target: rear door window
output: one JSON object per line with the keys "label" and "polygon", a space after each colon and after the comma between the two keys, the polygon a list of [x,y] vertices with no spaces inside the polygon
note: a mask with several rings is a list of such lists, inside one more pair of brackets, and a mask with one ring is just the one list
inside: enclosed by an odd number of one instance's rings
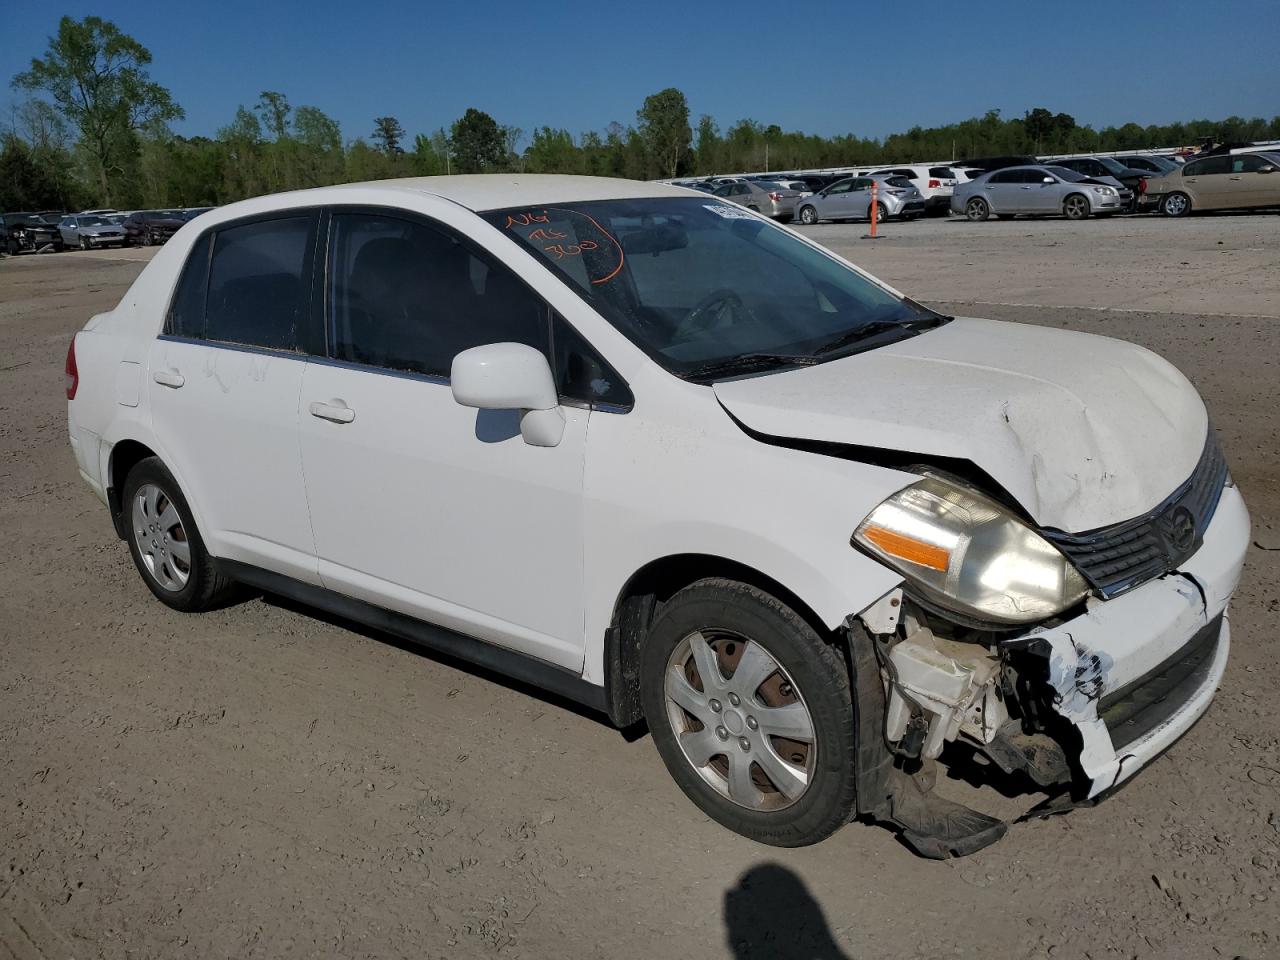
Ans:
{"label": "rear door window", "polygon": [[928,172],[930,177],[944,179],[956,179],[956,174],[954,170],[948,167],[931,167]]}
{"label": "rear door window", "polygon": [[298,215],[251,222],[219,230],[214,234],[205,310],[203,335],[205,339],[289,351],[303,350],[310,301],[308,264],[314,239],[316,217],[311,212]]}

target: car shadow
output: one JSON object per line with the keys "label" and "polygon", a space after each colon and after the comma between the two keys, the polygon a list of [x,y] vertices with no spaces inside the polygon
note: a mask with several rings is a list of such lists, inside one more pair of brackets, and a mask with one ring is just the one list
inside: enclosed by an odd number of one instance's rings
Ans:
{"label": "car shadow", "polygon": [[[271,606],[310,618],[387,645],[433,662],[439,663],[518,693],[541,701],[614,729],[607,716],[574,700],[476,664],[460,659],[393,634],[283,596],[259,590],[253,590],[240,596],[240,600],[259,599]],[[637,741],[648,733],[647,725],[642,721],[617,731],[629,743]]]}
{"label": "car shadow", "polygon": [[770,862],[754,866],[739,877],[735,886],[726,891],[724,898],[724,916],[727,944],[734,960],[753,960],[758,957],[773,960],[853,960],[836,943],[822,909],[799,876],[785,866]]}

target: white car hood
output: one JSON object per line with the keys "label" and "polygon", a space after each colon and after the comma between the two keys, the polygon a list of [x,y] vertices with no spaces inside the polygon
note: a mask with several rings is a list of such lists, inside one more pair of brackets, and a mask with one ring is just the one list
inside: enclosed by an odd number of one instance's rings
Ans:
{"label": "white car hood", "polygon": [[1006,489],[1040,525],[1077,533],[1147,514],[1190,476],[1204,448],[1208,426],[1206,409],[1194,388],[1177,369],[1145,348],[1108,338],[1015,323],[959,318],[941,327],[878,349],[810,367],[717,383],[714,392],[727,411],[754,432],[778,437],[846,444],[973,461]]}

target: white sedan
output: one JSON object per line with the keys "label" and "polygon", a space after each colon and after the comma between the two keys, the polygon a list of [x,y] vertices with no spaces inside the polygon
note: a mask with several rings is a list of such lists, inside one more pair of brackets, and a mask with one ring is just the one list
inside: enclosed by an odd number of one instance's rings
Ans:
{"label": "white sedan", "polygon": [[658,184],[589,178],[499,175],[388,181],[302,191],[224,206],[189,223],[157,254],[114,310],[91,318],[66,357],[69,430],[80,474],[104,503],[150,592],[176,610],[203,611],[248,587],[284,595],[520,678],[598,709],[620,727],[646,721],[669,772],[698,807],[728,828],[768,844],[817,842],[857,815],[890,825],[923,856],[964,855],[1002,836],[1006,823],[938,797],[928,786],[946,743],[959,740],[1040,785],[1049,811],[1098,799],[1173,744],[1208,707],[1228,657],[1227,607],[1241,570],[1250,524],[1198,394],[1175,368],[1139,346],[1060,330],[944,316],[909,299],[799,234],[709,195]]}

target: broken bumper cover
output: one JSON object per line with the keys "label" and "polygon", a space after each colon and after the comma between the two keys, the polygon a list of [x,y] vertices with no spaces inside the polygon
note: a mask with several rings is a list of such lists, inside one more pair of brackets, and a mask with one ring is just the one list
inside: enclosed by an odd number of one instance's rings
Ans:
{"label": "broken bumper cover", "polygon": [[1229,649],[1228,602],[1238,583],[1249,536],[1249,516],[1238,490],[1232,485],[1225,490],[1199,550],[1175,571],[1112,600],[1092,602],[1086,614],[1049,629],[1041,629],[1004,643],[1009,652],[1022,651],[1045,658],[1053,710],[1075,727],[1081,738],[1078,766],[1087,783],[1087,798],[1095,798],[1126,780],[1180,738],[1206,711],[1224,673]]}

